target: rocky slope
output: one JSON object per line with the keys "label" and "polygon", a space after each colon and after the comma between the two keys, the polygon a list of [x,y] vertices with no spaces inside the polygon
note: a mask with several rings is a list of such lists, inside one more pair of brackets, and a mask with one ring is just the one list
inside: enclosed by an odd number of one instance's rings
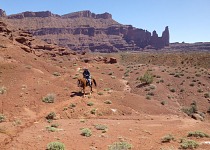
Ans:
{"label": "rocky slope", "polygon": [[25,12],[18,14],[11,15],[7,16],[5,12],[2,9],[0,12],[0,16],[5,19],[8,23],[13,24],[20,28],[27,30],[35,36],[49,43],[54,43],[67,48],[74,50],[81,50],[105,52],[112,52],[130,50],[140,50],[146,48],[159,49],[169,45],[169,29],[167,26],[164,30],[160,38],[156,32],[157,31],[150,32],[146,30],[136,28],[131,25],[123,25],[119,23],[112,19],[112,15],[108,13],[99,14],[95,14],[89,11],[83,11],[62,15],[57,15],[52,13],[48,11],[38,12]]}

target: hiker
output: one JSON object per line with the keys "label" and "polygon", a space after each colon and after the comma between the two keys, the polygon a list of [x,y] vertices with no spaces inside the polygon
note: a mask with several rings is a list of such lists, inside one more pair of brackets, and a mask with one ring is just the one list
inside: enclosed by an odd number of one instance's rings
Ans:
{"label": "hiker", "polygon": [[89,71],[86,67],[83,72],[83,76],[87,81],[90,86],[91,84],[91,76]]}

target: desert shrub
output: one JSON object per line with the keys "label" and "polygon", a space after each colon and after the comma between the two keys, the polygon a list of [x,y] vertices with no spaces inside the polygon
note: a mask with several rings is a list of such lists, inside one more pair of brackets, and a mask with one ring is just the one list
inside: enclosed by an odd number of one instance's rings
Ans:
{"label": "desert shrub", "polygon": [[168,102],[165,101],[161,101],[161,104],[164,105]]}
{"label": "desert shrub", "polygon": [[182,111],[188,115],[188,116],[192,116],[192,114],[197,112],[198,110],[197,109],[197,105],[195,101],[192,103],[191,103],[190,107],[183,108]]}
{"label": "desert shrub", "polygon": [[103,92],[98,92],[98,95],[103,95]]}
{"label": "desert shrub", "polygon": [[151,96],[147,95],[146,94],[146,99],[149,100],[151,100]]}
{"label": "desert shrub", "polygon": [[64,107],[63,110],[64,111],[68,110],[68,107]]}
{"label": "desert shrub", "polygon": [[126,142],[117,142],[113,143],[113,144],[108,146],[108,150],[128,150],[132,148],[132,145],[130,143]]}
{"label": "desert shrub", "polygon": [[6,118],[4,114],[0,114],[0,123],[4,121],[5,121]]}
{"label": "desert shrub", "polygon": [[196,85],[193,83],[188,84],[191,86],[192,86]]}
{"label": "desert shrub", "polygon": [[157,75],[156,78],[161,78],[161,76],[159,75]]}
{"label": "desert shrub", "polygon": [[53,75],[56,76],[60,76],[62,75],[58,72],[54,72]]}
{"label": "desert shrub", "polygon": [[210,98],[210,92],[206,93],[204,93],[204,97],[206,98]]}
{"label": "desert shrub", "polygon": [[152,92],[148,92],[147,95],[152,96],[154,96],[154,93]]}
{"label": "desert shrub", "polygon": [[204,91],[202,89],[198,89],[197,92],[202,93]]}
{"label": "desert shrub", "polygon": [[176,90],[173,88],[170,89],[171,92],[175,92]]}
{"label": "desert shrub", "polygon": [[57,131],[57,128],[51,126],[47,126],[46,129],[48,131],[53,132]]}
{"label": "desert shrub", "polygon": [[93,108],[90,112],[90,113],[95,115],[96,113],[96,108]]}
{"label": "desert shrub", "polygon": [[111,73],[108,73],[108,75],[113,75],[113,72],[109,72]]}
{"label": "desert shrub", "polygon": [[203,132],[199,131],[195,131],[193,132],[189,132],[187,136],[190,137],[198,137],[202,138],[205,137],[209,138],[210,136],[207,134]]}
{"label": "desert shrub", "polygon": [[88,102],[87,105],[89,106],[93,106],[95,104],[92,102]]}
{"label": "desert shrub", "polygon": [[148,88],[145,88],[145,91],[150,91],[152,89]]}
{"label": "desert shrub", "polygon": [[184,92],[185,90],[184,89],[180,89],[180,92]]}
{"label": "desert shrub", "polygon": [[46,117],[46,119],[51,120],[55,119],[56,115],[55,112],[50,112]]}
{"label": "desert shrub", "polygon": [[65,150],[65,145],[63,143],[59,142],[55,141],[57,142],[50,142],[47,146],[47,150]]}
{"label": "desert shrub", "polygon": [[173,73],[169,73],[169,75],[175,75],[175,73],[171,72]]}
{"label": "desert shrub", "polygon": [[112,101],[108,100],[104,101],[105,104],[112,104]]}
{"label": "desert shrub", "polygon": [[198,147],[199,145],[196,141],[184,139],[181,139],[181,143],[180,148],[185,149],[193,149]]}
{"label": "desert shrub", "polygon": [[81,131],[81,135],[88,137],[90,137],[92,135],[92,131],[88,128],[83,128]]}
{"label": "desert shrub", "polygon": [[163,143],[169,142],[175,139],[173,136],[173,135],[170,134],[165,136],[161,139],[162,144]]}
{"label": "desert shrub", "polygon": [[180,73],[179,75],[178,73],[173,76],[179,78],[180,78]]}
{"label": "desert shrub", "polygon": [[140,76],[140,81],[143,83],[147,84],[151,84],[153,81],[153,75],[148,71],[146,71],[144,75],[141,77]]}
{"label": "desert shrub", "polygon": [[4,94],[6,92],[6,88],[3,86],[1,87],[0,88],[0,94]]}
{"label": "desert shrub", "polygon": [[129,71],[127,72],[125,72],[124,75],[126,77],[130,76],[129,75]]}
{"label": "desert shrub", "polygon": [[72,103],[69,105],[69,108],[73,108],[76,107],[76,104]]}
{"label": "desert shrub", "polygon": [[58,128],[59,124],[52,124],[51,127],[53,127]]}
{"label": "desert shrub", "polygon": [[112,89],[108,88],[104,88],[104,91],[110,91]]}
{"label": "desert shrub", "polygon": [[152,85],[148,88],[153,89],[157,88],[153,85]]}
{"label": "desert shrub", "polygon": [[85,123],[86,120],[84,119],[80,119],[81,124],[82,123]]}
{"label": "desert shrub", "polygon": [[49,103],[54,103],[55,99],[55,94],[51,93],[53,94],[46,94],[48,95],[42,98],[42,102]]}
{"label": "desert shrub", "polygon": [[200,77],[201,75],[202,74],[197,74],[199,73],[195,74],[196,77]]}
{"label": "desert shrub", "polygon": [[164,80],[162,79],[159,81],[162,83],[164,83]]}
{"label": "desert shrub", "polygon": [[107,126],[102,124],[99,124],[95,125],[95,128],[98,130],[106,130],[107,128]]}

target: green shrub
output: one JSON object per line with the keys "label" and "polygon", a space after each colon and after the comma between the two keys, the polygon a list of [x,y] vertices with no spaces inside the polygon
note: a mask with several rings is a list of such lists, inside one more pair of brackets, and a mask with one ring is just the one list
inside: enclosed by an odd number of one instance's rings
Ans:
{"label": "green shrub", "polygon": [[6,92],[6,88],[3,86],[1,87],[0,88],[0,94],[4,94]]}
{"label": "green shrub", "polygon": [[196,85],[193,83],[188,84],[191,86],[192,86]]}
{"label": "green shrub", "polygon": [[176,90],[173,88],[170,89],[171,92],[175,92]]}
{"label": "green shrub", "polygon": [[187,136],[190,137],[198,137],[202,138],[205,137],[209,138],[210,136],[207,134],[203,132],[199,131],[195,131],[193,132],[189,132]]}
{"label": "green shrub", "polygon": [[200,74],[195,74],[196,77],[200,77],[202,75]]}
{"label": "green shrub", "polygon": [[108,146],[108,150],[128,150],[132,148],[132,145],[130,143],[124,142],[117,142],[113,143],[113,144]]}
{"label": "green shrub", "polygon": [[184,139],[181,139],[181,143],[180,148],[185,149],[193,149],[198,147],[199,145],[196,141]]}
{"label": "green shrub", "polygon": [[98,92],[98,95],[103,95],[103,93],[102,92]]}
{"label": "green shrub", "polygon": [[189,116],[193,115],[192,114],[197,112],[198,110],[197,111],[197,106],[196,102],[192,102],[194,103],[191,103],[190,107],[184,108],[181,110]]}
{"label": "green shrub", "polygon": [[206,93],[204,93],[204,97],[206,98],[210,98],[210,92]]}
{"label": "green shrub", "polygon": [[0,114],[0,123],[4,121],[5,121],[6,117],[2,114]]}
{"label": "green shrub", "polygon": [[69,108],[73,108],[76,107],[76,104],[72,103],[69,105]]}
{"label": "green shrub", "polygon": [[95,125],[95,128],[98,130],[106,130],[107,128],[107,126],[102,124],[99,124]]}
{"label": "green shrub", "polygon": [[159,81],[162,83],[164,83],[164,80],[162,79]]}
{"label": "green shrub", "polygon": [[60,76],[62,75],[58,72],[54,72],[53,75],[56,76]]}
{"label": "green shrub", "polygon": [[153,81],[153,75],[148,71],[146,71],[144,75],[141,77],[140,76],[140,81],[143,83],[147,84],[151,84]]}
{"label": "green shrub", "polygon": [[152,85],[148,88],[153,89],[157,88],[155,87],[157,86]]}
{"label": "green shrub", "polygon": [[55,99],[55,94],[47,94],[47,96],[42,98],[42,101],[46,103],[54,103]]}
{"label": "green shrub", "polygon": [[146,99],[149,100],[151,100],[151,96],[147,95],[146,94]]}
{"label": "green shrub", "polygon": [[63,143],[59,142],[55,141],[57,142],[52,142],[47,145],[47,150],[65,150],[65,145]]}
{"label": "green shrub", "polygon": [[112,104],[112,101],[108,100],[104,101],[105,104]]}
{"label": "green shrub", "polygon": [[92,131],[88,128],[85,128],[81,130],[81,135],[88,137],[90,137],[92,135]]}
{"label": "green shrub", "polygon": [[88,102],[87,105],[89,106],[93,106],[95,104],[92,102]]}
{"label": "green shrub", "polygon": [[161,140],[162,144],[163,143],[169,142],[175,139],[171,134],[164,136]]}
{"label": "green shrub", "polygon": [[105,88],[104,91],[110,91],[112,89],[108,88]]}
{"label": "green shrub", "polygon": [[46,117],[46,119],[51,120],[55,119],[56,115],[55,112],[50,112]]}
{"label": "green shrub", "polygon": [[47,126],[46,129],[48,131],[53,132],[57,131],[57,128],[51,126]]}
{"label": "green shrub", "polygon": [[152,96],[154,96],[154,93],[152,92],[148,92],[147,95]]}
{"label": "green shrub", "polygon": [[180,89],[180,92],[184,92],[185,90],[184,89]]}
{"label": "green shrub", "polygon": [[202,89],[198,89],[197,92],[202,93],[204,91]]}
{"label": "green shrub", "polygon": [[164,105],[168,102],[165,101],[161,101],[161,104]]}
{"label": "green shrub", "polygon": [[93,108],[90,112],[90,113],[95,115],[96,113],[96,108]]}
{"label": "green shrub", "polygon": [[113,72],[109,72],[111,73],[108,73],[108,75],[113,75]]}

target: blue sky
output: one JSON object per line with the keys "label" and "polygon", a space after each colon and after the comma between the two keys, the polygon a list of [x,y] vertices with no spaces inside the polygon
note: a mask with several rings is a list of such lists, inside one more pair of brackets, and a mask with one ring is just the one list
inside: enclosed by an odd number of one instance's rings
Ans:
{"label": "blue sky", "polygon": [[7,15],[18,13],[25,11],[44,11],[49,10],[56,14],[66,14],[72,12],[84,10],[89,10],[95,13],[102,13],[107,12],[112,13],[113,19],[123,24],[130,24],[136,27],[140,28],[145,29],[151,32],[155,29],[160,36],[165,27],[165,26],[169,26],[170,34],[170,42],[182,42],[182,41],[191,43],[196,42],[210,42],[210,0],[0,0],[0,8],[6,11]]}

